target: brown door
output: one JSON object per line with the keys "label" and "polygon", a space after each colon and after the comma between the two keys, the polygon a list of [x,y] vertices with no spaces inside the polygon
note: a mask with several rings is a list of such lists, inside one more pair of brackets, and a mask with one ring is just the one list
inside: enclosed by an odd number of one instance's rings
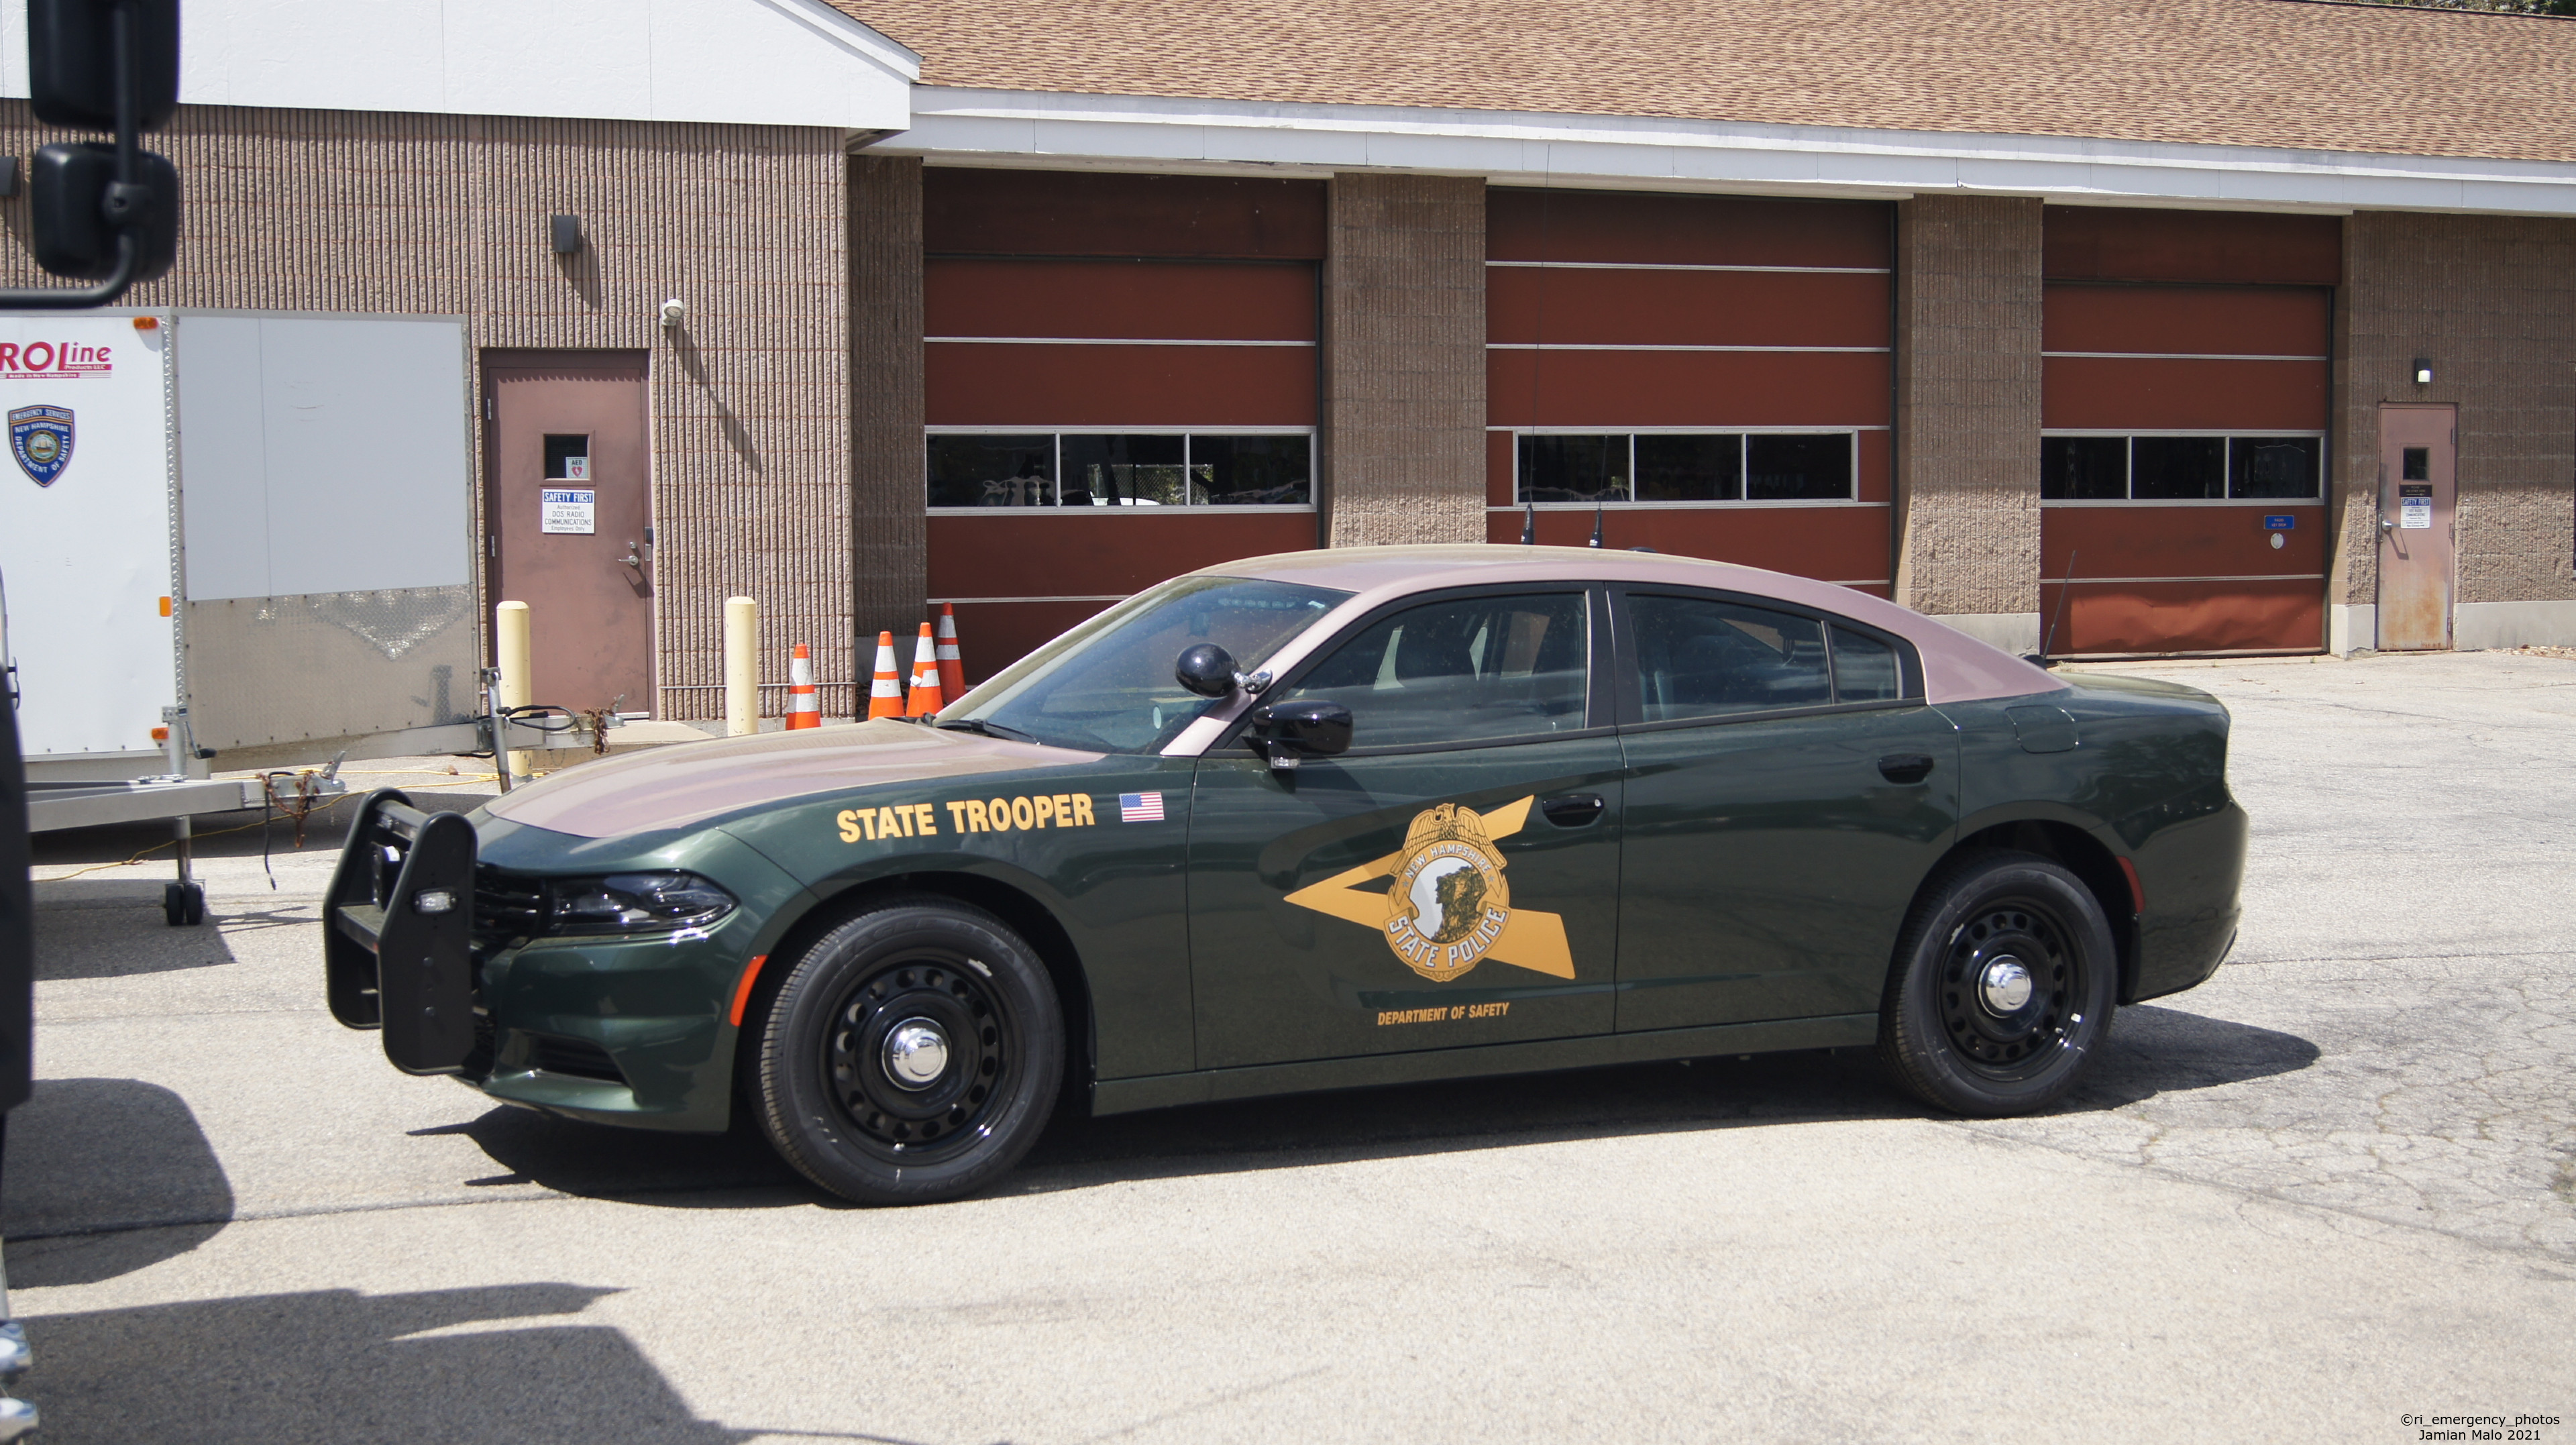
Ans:
{"label": "brown door", "polygon": [[483,364],[487,449],[487,546],[494,601],[522,601],[530,606],[533,701],[579,710],[610,708],[635,714],[653,711],[651,505],[644,353],[486,351]]}
{"label": "brown door", "polygon": [[2448,649],[2451,645],[2454,539],[2456,407],[2388,404],[2380,407],[2380,536],[2377,647],[2384,651]]}

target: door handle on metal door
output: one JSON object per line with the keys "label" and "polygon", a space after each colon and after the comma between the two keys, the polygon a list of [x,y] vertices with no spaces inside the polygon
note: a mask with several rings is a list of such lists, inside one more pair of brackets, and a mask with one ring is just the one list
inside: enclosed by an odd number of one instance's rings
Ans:
{"label": "door handle on metal door", "polygon": [[1888,781],[1901,785],[1910,785],[1922,782],[1933,770],[1934,760],[1931,756],[1922,754],[1893,754],[1882,757],[1878,763],[1879,770]]}
{"label": "door handle on metal door", "polygon": [[1603,797],[1595,794],[1576,794],[1547,799],[1541,802],[1540,809],[1550,822],[1559,826],[1571,828],[1589,825],[1601,816],[1605,807]]}
{"label": "door handle on metal door", "polygon": [[641,575],[645,558],[640,555],[636,542],[630,541],[627,555],[617,560],[623,564],[633,568]]}

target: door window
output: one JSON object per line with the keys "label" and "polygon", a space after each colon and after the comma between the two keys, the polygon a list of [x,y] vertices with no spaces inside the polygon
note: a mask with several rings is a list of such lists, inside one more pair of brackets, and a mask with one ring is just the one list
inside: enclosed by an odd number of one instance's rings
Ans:
{"label": "door window", "polygon": [[1453,744],[1556,734],[1584,728],[1588,648],[1585,594],[1571,592],[1531,596],[1458,598],[1419,606],[1378,621],[1343,643],[1296,685],[1272,700],[1313,699],[1342,703],[1354,714],[1353,744],[1359,748]]}

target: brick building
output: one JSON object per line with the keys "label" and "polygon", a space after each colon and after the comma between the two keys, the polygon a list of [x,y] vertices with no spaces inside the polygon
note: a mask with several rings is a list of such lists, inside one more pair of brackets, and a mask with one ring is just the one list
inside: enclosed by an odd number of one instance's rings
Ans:
{"label": "brick building", "polygon": [[[191,0],[172,155],[189,189],[180,264],[137,305],[463,315],[477,349],[487,472],[574,446],[512,389],[551,378],[633,388],[638,474],[654,519],[650,694],[667,717],[717,712],[721,599],[760,597],[767,646],[815,642],[827,711],[848,712],[873,634],[954,603],[980,675],[1111,600],[1176,571],[1264,551],[1417,539],[1641,545],[1800,572],[1890,596],[2016,650],[2098,655],[2576,644],[2576,121],[2556,102],[2576,80],[2576,21],[2278,0],[1581,3],[1537,12],[1491,0],[1399,10],[1335,0],[1148,6],[942,0],[568,0],[542,7]],[[542,582],[543,557],[512,558],[485,517],[491,602]],[[42,142],[19,100],[0,119],[14,154]],[[22,284],[25,201],[0,199]],[[0,53],[0,91],[24,95],[24,52]]]}

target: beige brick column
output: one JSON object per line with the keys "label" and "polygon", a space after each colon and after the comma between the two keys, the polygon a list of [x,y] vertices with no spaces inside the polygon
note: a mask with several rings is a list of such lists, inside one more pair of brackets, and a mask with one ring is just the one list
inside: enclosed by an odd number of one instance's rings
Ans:
{"label": "beige brick column", "polygon": [[918,158],[857,156],[849,158],[849,208],[851,395],[851,516],[853,645],[860,676],[867,675],[876,631],[891,629],[903,640],[922,619],[927,582],[925,518],[922,167]]}
{"label": "beige brick column", "polygon": [[2039,647],[2042,219],[2038,200],[1941,196],[1900,202],[1897,253],[1895,599],[2018,654]]}
{"label": "beige brick column", "polygon": [[[2458,406],[2458,538],[2454,641],[2462,649],[2576,641],[2576,375],[2576,221],[2361,212],[2344,223],[2344,279],[2337,306],[2330,478],[2329,647],[2337,652],[2374,646],[2378,554],[2378,408],[2382,402],[2450,403]],[[2416,386],[2411,365],[2418,356],[2432,363],[2433,383]]]}
{"label": "beige brick column", "polygon": [[1328,255],[1323,274],[1322,506],[1328,546],[1484,540],[1484,427],[1486,422],[1484,185],[1480,179],[1356,173],[1335,175],[1329,189]]}

